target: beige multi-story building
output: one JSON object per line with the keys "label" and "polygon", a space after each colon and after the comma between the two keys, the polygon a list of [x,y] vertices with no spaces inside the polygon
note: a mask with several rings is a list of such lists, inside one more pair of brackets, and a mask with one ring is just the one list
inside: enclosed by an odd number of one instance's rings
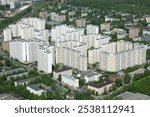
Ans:
{"label": "beige multi-story building", "polygon": [[2,49],[7,52],[9,52],[9,41],[5,42],[7,41],[3,42],[2,43]]}
{"label": "beige multi-story building", "polygon": [[76,19],[75,23],[77,27],[85,27],[86,25],[86,19],[84,18],[80,18],[82,19]]}
{"label": "beige multi-story building", "polygon": [[82,35],[81,38],[82,41],[87,44],[87,47],[88,49],[92,47],[95,48],[100,48],[101,46],[101,45],[109,43],[109,39],[110,41],[111,37],[105,35],[95,34],[90,34],[86,35]]}
{"label": "beige multi-story building", "polygon": [[76,13],[74,10],[73,11],[69,11],[68,13],[69,17],[71,17],[75,15]]}
{"label": "beige multi-story building", "polygon": [[66,15],[62,14],[58,14],[54,12],[53,12],[49,15],[51,16],[51,20],[58,22],[62,22],[66,20]]}
{"label": "beige multi-story building", "polygon": [[71,40],[79,40],[80,38],[78,37],[84,34],[84,29],[75,28],[71,26],[64,25],[60,25],[60,26],[53,27],[51,30],[51,37],[52,41],[56,42],[56,43],[60,41]]}
{"label": "beige multi-story building", "polygon": [[102,49],[100,53],[100,69],[105,71],[116,72],[126,68],[135,66],[136,65],[140,65],[146,63],[146,54],[147,46],[146,46],[139,44],[133,44],[129,42],[122,41],[118,41],[120,42],[114,43],[103,45]]}
{"label": "beige multi-story building", "polygon": [[77,69],[81,71],[86,71],[87,69],[87,56],[83,55],[80,51],[73,49],[71,49],[67,47],[56,47],[56,63],[61,63],[67,66],[71,67],[75,69]]}
{"label": "beige multi-story building", "polygon": [[48,14],[46,11],[42,11],[40,12],[39,13],[39,17],[43,18],[47,18]]}
{"label": "beige multi-story building", "polygon": [[146,16],[145,19],[147,23],[150,23],[150,16]]}
{"label": "beige multi-story building", "polygon": [[115,34],[117,34],[117,38],[120,39],[122,39],[126,37],[127,36],[127,32],[123,29],[119,28],[115,28],[110,32],[113,34],[117,33]]}
{"label": "beige multi-story building", "polygon": [[130,28],[129,31],[129,38],[134,38],[132,39],[139,37],[139,29],[137,28]]}
{"label": "beige multi-story building", "polygon": [[122,40],[120,41],[111,43],[102,45],[101,46],[100,48],[89,49],[88,52],[88,62],[89,64],[93,64],[98,62],[100,65],[99,64],[100,69],[105,71],[116,72],[126,68],[135,66],[136,65],[140,65],[146,63],[146,54],[147,46],[145,46],[141,44],[136,43],[134,44],[130,42],[127,42]]}
{"label": "beige multi-story building", "polygon": [[101,31],[110,31],[111,25],[110,27],[110,23],[102,23],[104,24],[100,24]]}

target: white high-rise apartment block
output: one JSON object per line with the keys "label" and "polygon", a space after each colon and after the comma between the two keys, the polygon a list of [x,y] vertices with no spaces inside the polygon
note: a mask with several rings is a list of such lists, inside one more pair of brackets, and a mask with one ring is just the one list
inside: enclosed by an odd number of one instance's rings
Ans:
{"label": "white high-rise apartment block", "polygon": [[87,71],[87,57],[79,52],[78,50],[72,49],[65,47],[56,47],[56,63],[61,63],[67,66],[72,67],[72,68],[77,69],[81,71]]}
{"label": "white high-rise apartment block", "polygon": [[86,71],[87,69],[87,48],[86,43],[82,42],[81,36],[84,34],[84,29],[80,28],[75,28],[70,26],[62,25],[61,26],[57,26],[51,30],[51,37],[54,42],[55,40],[56,52],[56,63],[61,63],[65,65],[81,71]]}
{"label": "white high-rise apartment block", "polygon": [[57,26],[53,28],[52,27],[51,33],[51,37],[52,41],[55,41],[56,43],[56,44],[61,41],[66,41],[71,40],[80,41],[81,34],[82,36],[84,33],[84,29],[80,28],[75,28],[70,26],[64,25],[59,25],[61,26]]}
{"label": "white high-rise apartment block", "polygon": [[110,41],[111,37],[105,35],[95,34],[91,34],[87,35],[83,35],[81,38],[81,40],[87,44],[87,47],[88,49],[92,47],[95,48],[100,48],[101,46],[101,45],[109,43],[109,39]]}
{"label": "white high-rise apartment block", "polygon": [[100,53],[100,69],[105,71],[116,72],[126,68],[135,66],[136,65],[140,65],[146,63],[146,54],[147,46],[146,46],[139,44],[133,44],[129,42],[121,41],[120,41],[116,43],[107,44],[102,46]]}
{"label": "white high-rise apartment block", "polygon": [[[42,19],[38,18],[25,18],[21,20],[15,24],[13,24],[9,25],[9,28],[12,34],[12,38],[14,38],[19,37],[19,38],[28,40],[31,39],[35,39],[35,38],[46,41],[47,43],[49,38],[48,30],[45,29],[45,25],[46,21]],[[4,42],[7,37],[8,39],[8,36],[6,35],[4,35]],[[4,29],[5,32],[8,28],[5,28],[7,29]]]}
{"label": "white high-rise apartment block", "polygon": [[79,87],[79,79],[77,79],[72,76],[62,75],[61,78],[61,82],[62,82],[72,87],[77,88]]}
{"label": "white high-rise apartment block", "polygon": [[34,32],[35,36],[36,39],[43,40],[47,42],[49,41],[49,31],[47,30],[43,30],[39,31],[36,31]]}
{"label": "white high-rise apartment block", "polygon": [[5,28],[7,29],[4,29],[3,33],[4,37],[4,41],[8,41],[12,40],[12,33],[10,28]]}
{"label": "white high-rise apartment block", "polygon": [[45,28],[46,20],[39,18],[33,18],[29,17],[31,18],[25,18],[21,20],[21,22],[27,25],[34,27],[35,30],[44,30]]}
{"label": "white high-rise apartment block", "polygon": [[26,57],[27,53],[26,46],[26,42],[21,40],[17,40],[15,41],[11,41],[9,42],[10,52],[10,57],[15,58],[13,59],[18,59],[19,61],[25,63],[23,62],[27,62],[27,55]]}
{"label": "white high-rise apartment block", "polygon": [[100,50],[102,49],[99,48],[94,49],[88,50],[88,63],[90,64],[94,64],[98,62],[99,64],[100,60]]}
{"label": "white high-rise apartment block", "polygon": [[38,69],[39,71],[43,71],[48,74],[48,73],[52,73],[52,69],[53,59],[52,52],[54,51],[52,51],[54,47],[49,47],[45,46],[47,47],[41,46],[40,45],[38,52]]}
{"label": "white high-rise apartment block", "polygon": [[34,34],[34,30],[33,27],[27,27],[29,26],[23,28],[22,27],[20,31],[21,39],[26,39],[27,40],[35,38]]}
{"label": "white high-rise apartment block", "polygon": [[38,63],[38,70],[43,71],[46,73],[52,73],[52,64],[55,64],[55,50],[54,46],[49,47],[47,43],[45,41],[39,40],[29,40],[17,39],[9,42],[10,52],[10,57],[12,57],[14,59],[18,59],[20,62],[25,63],[29,63],[37,61]]}
{"label": "white high-rise apartment block", "polygon": [[13,24],[9,25],[9,29],[10,28],[12,33],[12,37],[20,37],[21,36],[20,32],[21,28],[20,29],[21,25],[22,24],[17,23],[19,24]]}
{"label": "white high-rise apartment block", "polygon": [[44,42],[36,40],[28,40],[30,41],[21,39],[17,39],[9,42],[10,53],[10,57],[15,58],[13,59],[17,59],[21,62],[24,63],[28,63],[32,62],[37,61],[37,57],[38,47],[40,44],[44,43]]}
{"label": "white high-rise apartment block", "polygon": [[87,31],[86,33],[89,34],[99,34],[99,26],[94,25],[90,24],[88,25],[87,26],[86,32]]}

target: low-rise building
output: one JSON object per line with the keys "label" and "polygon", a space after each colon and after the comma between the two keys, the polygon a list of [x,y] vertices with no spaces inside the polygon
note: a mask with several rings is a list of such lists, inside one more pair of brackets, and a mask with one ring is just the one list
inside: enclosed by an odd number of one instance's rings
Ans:
{"label": "low-rise building", "polygon": [[25,70],[24,68],[16,68],[18,69],[9,70],[1,72],[0,71],[0,76],[6,75],[14,73],[26,71]]}
{"label": "low-rise building", "polygon": [[62,75],[66,75],[71,76],[72,74],[72,69],[68,67],[62,67],[58,69],[53,71],[53,76],[56,80],[57,79]]}
{"label": "low-rise building", "polygon": [[119,20],[112,17],[106,16],[105,17],[105,22],[109,22],[108,21],[112,22],[117,20]]}
{"label": "low-rise building", "polygon": [[39,17],[43,18],[47,18],[48,14],[46,11],[41,11],[43,12],[39,12]]}
{"label": "low-rise building", "polygon": [[124,77],[122,76],[117,75],[113,74],[112,74],[110,75],[109,76],[109,80],[115,82],[116,80],[120,80],[124,81]]}
{"label": "low-rise building", "polygon": [[39,96],[43,94],[45,91],[41,88],[40,88],[38,84],[33,84],[35,85],[31,85],[27,86],[27,90],[29,90],[29,92]]}
{"label": "low-rise building", "polygon": [[89,89],[96,92],[96,93],[101,94],[105,92],[103,91],[108,91],[108,90],[113,84],[113,82],[109,80],[107,81],[103,82],[105,83],[95,84],[90,84],[88,85],[88,89]]}
{"label": "low-rise building", "polygon": [[88,15],[88,13],[86,12],[82,12],[81,15],[81,17],[87,17]]}
{"label": "low-rise building", "polygon": [[1,66],[0,69],[0,71],[4,71],[9,70],[12,68],[5,66]]}
{"label": "low-rise building", "polygon": [[150,28],[145,28],[147,29],[143,29],[143,35],[145,36],[149,35],[150,37]]}
{"label": "low-rise building", "polygon": [[145,19],[147,23],[150,23],[150,16],[146,16]]}
{"label": "low-rise building", "polygon": [[86,25],[86,19],[84,18],[80,18],[82,19],[76,19],[75,23],[77,27],[85,27]]}
{"label": "low-rise building", "polygon": [[73,11],[69,11],[68,14],[69,17],[71,17],[75,15],[76,13],[74,10]]}
{"label": "low-rise building", "polygon": [[58,22],[62,22],[66,20],[66,15],[60,14],[58,14],[54,12],[53,12],[49,15],[51,16],[51,20],[54,21]]}
{"label": "low-rise building", "polygon": [[112,31],[112,34],[116,34],[115,33],[117,34],[117,38],[120,39],[125,38],[127,34],[125,30],[123,29],[118,28],[114,28]]}
{"label": "low-rise building", "polygon": [[133,38],[132,39],[139,37],[139,32],[141,31],[137,28],[130,28],[129,31],[129,38]]}
{"label": "low-rise building", "polygon": [[104,24],[100,24],[101,31],[110,31],[111,25],[110,27],[110,23],[102,23]]}
{"label": "low-rise building", "polygon": [[79,79],[77,79],[72,76],[62,75],[61,78],[61,82],[65,84],[74,88],[78,88],[79,86]]}
{"label": "low-rise building", "polygon": [[96,81],[98,81],[100,76],[102,75],[100,74],[99,74],[91,70],[87,70],[87,72],[84,72],[83,75],[86,82],[86,83]]}
{"label": "low-rise building", "polygon": [[28,76],[28,72],[23,73],[10,76],[7,77],[7,80],[10,80],[15,79],[19,77]]}
{"label": "low-rise building", "polygon": [[150,66],[149,67],[148,65],[147,70],[150,70]]}
{"label": "low-rise building", "polygon": [[26,79],[15,81],[14,83],[16,87],[19,85],[23,85],[21,86],[27,85],[31,82],[37,79],[38,79],[42,78],[40,76],[36,76],[36,77]]}

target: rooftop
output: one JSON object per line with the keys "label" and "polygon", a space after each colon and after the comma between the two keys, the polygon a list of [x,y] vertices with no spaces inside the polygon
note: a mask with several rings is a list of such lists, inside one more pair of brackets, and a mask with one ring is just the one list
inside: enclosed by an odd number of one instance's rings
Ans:
{"label": "rooftop", "polygon": [[36,80],[36,79],[40,78],[40,76],[36,76],[36,77],[25,79],[16,81],[16,83],[20,83],[30,81]]}
{"label": "rooftop", "polygon": [[7,75],[7,74],[16,72],[21,71],[25,71],[25,69],[23,68],[16,68],[18,69],[9,70],[1,72],[0,71],[0,75]]}
{"label": "rooftop", "polygon": [[59,67],[59,68],[54,70],[54,72],[58,72],[56,73],[60,72],[63,72],[68,70],[72,70],[72,68],[66,66],[63,66]]}
{"label": "rooftop", "polygon": [[0,100],[19,100],[13,96],[9,94],[0,94]]}
{"label": "rooftop", "polygon": [[150,96],[144,94],[138,93],[134,93],[126,91],[126,92],[123,93],[117,96],[118,97],[122,98],[124,100],[150,100]]}
{"label": "rooftop", "polygon": [[98,83],[100,84],[96,83],[98,84],[92,83],[88,85],[96,88],[101,88],[108,85],[113,84],[113,81],[108,80],[103,83]]}
{"label": "rooftop", "polygon": [[29,85],[28,87],[36,91],[39,91],[43,89],[39,88],[39,86],[35,84],[33,85]]}
{"label": "rooftop", "polygon": [[83,76],[84,75],[88,77],[91,77],[94,76],[99,74],[91,70],[87,70],[87,72],[83,72]]}

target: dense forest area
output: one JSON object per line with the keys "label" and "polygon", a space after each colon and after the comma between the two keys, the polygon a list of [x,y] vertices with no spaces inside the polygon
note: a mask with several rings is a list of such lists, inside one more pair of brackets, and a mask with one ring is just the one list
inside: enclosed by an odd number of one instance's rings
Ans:
{"label": "dense forest area", "polygon": [[132,13],[146,13],[146,14],[150,13],[150,9],[149,8],[150,4],[150,0],[68,0],[68,3],[76,6],[82,6],[94,8],[105,9],[107,9],[105,10],[110,9],[124,11]]}

